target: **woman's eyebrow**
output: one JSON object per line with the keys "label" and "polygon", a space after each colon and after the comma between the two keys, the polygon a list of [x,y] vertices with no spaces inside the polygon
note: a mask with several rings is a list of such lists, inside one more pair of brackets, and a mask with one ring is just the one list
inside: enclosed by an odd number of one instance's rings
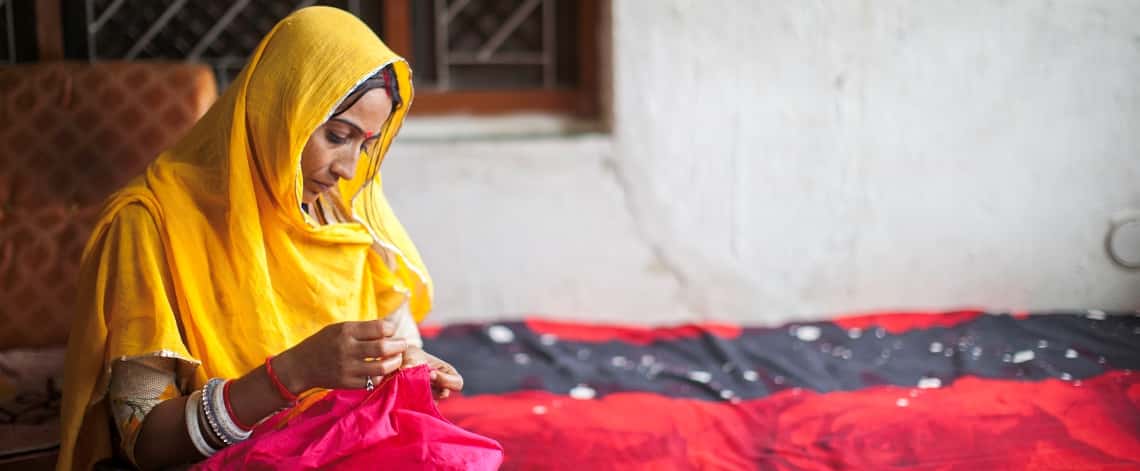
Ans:
{"label": "woman's eyebrow", "polygon": [[334,117],[329,121],[337,121],[353,127],[359,134],[363,135],[367,135],[361,126],[346,119],[338,117]]}

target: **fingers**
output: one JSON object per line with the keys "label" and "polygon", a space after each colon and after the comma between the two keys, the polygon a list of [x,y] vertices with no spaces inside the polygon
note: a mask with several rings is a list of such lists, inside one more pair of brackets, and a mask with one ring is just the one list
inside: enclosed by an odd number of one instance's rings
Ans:
{"label": "fingers", "polygon": [[404,362],[401,368],[410,368],[424,364],[428,364],[428,360],[422,355],[418,355],[410,350],[404,353]]}
{"label": "fingers", "polygon": [[381,377],[386,376],[396,371],[401,367],[403,360],[403,355],[398,354],[381,360],[365,361],[361,363],[359,369],[350,377],[359,379],[346,381],[352,385],[354,380],[357,383],[361,382],[365,376],[373,376],[376,383],[375,377]]}
{"label": "fingers", "polygon": [[392,321],[385,319],[378,319],[376,320],[343,322],[343,328],[349,337],[358,340],[377,340],[394,335],[395,331],[395,325]]}
{"label": "fingers", "polygon": [[462,377],[452,369],[452,371],[450,372],[438,370],[433,370],[431,374],[432,385],[448,390],[457,391],[461,391],[465,382]]}
{"label": "fingers", "polygon": [[382,319],[382,335],[385,337],[389,337],[393,336],[396,332],[396,326],[395,322],[387,319]]}
{"label": "fingers", "polygon": [[408,349],[408,345],[407,341],[401,338],[385,338],[380,340],[354,341],[353,356],[360,359],[369,358],[385,358],[404,353]]}
{"label": "fingers", "polygon": [[403,362],[403,355],[395,355],[397,356],[390,357],[380,361],[381,367],[381,375],[386,375],[394,372],[398,370],[401,366]]}

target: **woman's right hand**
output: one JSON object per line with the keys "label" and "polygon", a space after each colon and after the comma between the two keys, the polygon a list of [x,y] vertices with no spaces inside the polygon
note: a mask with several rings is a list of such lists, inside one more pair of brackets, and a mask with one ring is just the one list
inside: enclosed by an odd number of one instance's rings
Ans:
{"label": "woman's right hand", "polygon": [[409,347],[404,339],[391,337],[395,331],[395,325],[386,319],[356,322],[343,322],[329,325],[295,346],[283,352],[271,360],[274,371],[287,389],[295,395],[312,388],[347,389],[365,388],[368,377],[372,377],[375,384],[379,384],[382,377],[399,369],[403,361],[403,352]]}

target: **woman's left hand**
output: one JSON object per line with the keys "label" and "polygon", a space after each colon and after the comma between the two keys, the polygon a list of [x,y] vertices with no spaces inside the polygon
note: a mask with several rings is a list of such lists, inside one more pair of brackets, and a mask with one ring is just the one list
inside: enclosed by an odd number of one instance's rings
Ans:
{"label": "woman's left hand", "polygon": [[416,346],[409,346],[403,354],[403,364],[400,368],[409,368],[423,364],[427,364],[432,369],[430,374],[433,392],[437,399],[446,399],[452,391],[461,391],[464,384],[463,378],[453,366]]}

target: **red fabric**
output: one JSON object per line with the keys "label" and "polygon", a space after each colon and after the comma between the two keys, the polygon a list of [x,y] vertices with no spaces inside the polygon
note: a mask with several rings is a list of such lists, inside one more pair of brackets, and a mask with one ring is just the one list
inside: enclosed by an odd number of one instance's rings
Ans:
{"label": "red fabric", "polygon": [[444,419],[435,405],[430,388],[428,367],[424,365],[396,373],[371,392],[360,390],[334,390],[279,428],[278,423],[286,420],[291,411],[284,411],[257,426],[251,439],[221,451],[194,468],[200,470],[244,469],[248,470],[375,469],[489,470],[498,468],[502,460],[502,447],[493,440],[464,430]]}
{"label": "red fabric", "polygon": [[542,334],[550,334],[567,341],[598,342],[619,341],[637,345],[646,345],[656,341],[663,341],[682,338],[694,338],[706,334],[714,335],[723,338],[734,338],[740,335],[741,329],[738,325],[707,323],[655,328],[609,324],[601,325],[594,325],[575,322],[563,322],[532,318],[525,321],[526,325],[534,332]]}
{"label": "red fabric", "polygon": [[966,377],[938,390],[885,387],[821,394],[799,389],[785,390],[762,399],[733,403],[671,398],[651,393],[617,393],[595,400],[578,400],[541,391],[467,397],[442,402],[443,413],[461,427],[500,440],[507,454],[503,469],[656,469],[912,469],[937,470],[1016,469],[1140,469],[1140,375],[1126,370],[1110,372],[1081,382],[1054,380],[1027,382]]}
{"label": "red fabric", "polygon": [[832,321],[837,325],[845,329],[856,328],[866,329],[873,327],[880,327],[893,334],[903,333],[908,330],[914,329],[936,327],[948,327],[972,320],[979,316],[984,315],[984,311],[978,310],[961,310],[963,311],[918,313],[913,312],[901,313],[891,313],[860,315],[839,318]]}

